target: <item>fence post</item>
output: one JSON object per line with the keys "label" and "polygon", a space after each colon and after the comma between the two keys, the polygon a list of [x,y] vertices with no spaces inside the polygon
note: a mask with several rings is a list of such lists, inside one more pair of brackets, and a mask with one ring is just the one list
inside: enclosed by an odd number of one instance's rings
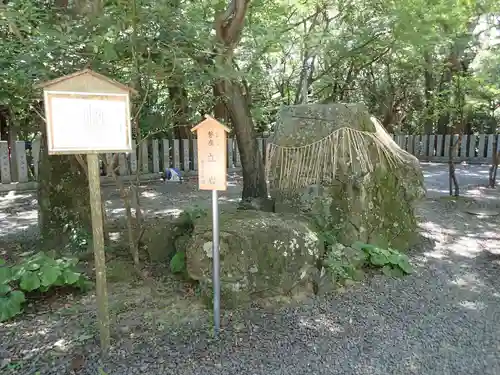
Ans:
{"label": "fence post", "polygon": [[450,134],[446,134],[445,136],[444,147],[444,157],[448,158],[449,156],[449,149],[451,140],[451,136]]}
{"label": "fence post", "polygon": [[152,142],[152,159],[153,169],[153,173],[158,173],[160,172],[159,155],[159,140],[157,139],[153,139]]}
{"label": "fence post", "polygon": [[182,139],[182,143],[183,163],[183,171],[189,171],[190,169],[190,160],[189,143],[189,139]]}
{"label": "fence post", "polygon": [[127,161],[125,153],[119,153],[118,158],[119,166],[119,170],[120,176],[124,176],[128,174]]}
{"label": "fence post", "polygon": [[429,150],[428,143],[428,135],[424,134],[421,138],[421,146],[419,152],[419,156],[424,158],[425,159],[427,157],[428,153],[428,148]]}
{"label": "fence post", "polygon": [[430,135],[429,138],[429,143],[428,154],[429,160],[427,161],[431,161],[431,157],[432,159],[436,154],[436,136],[434,135]]}
{"label": "fence post", "polygon": [[12,182],[11,177],[11,172],[9,156],[8,143],[7,141],[0,141],[0,174],[1,182],[7,184]]}
{"label": "fence post", "polygon": [[192,141],[191,142],[193,150],[193,170],[196,171],[198,170],[198,153],[197,144],[197,140],[198,139],[194,138],[190,140]]}
{"label": "fence post", "polygon": [[453,155],[452,153],[453,158],[457,158],[459,154],[459,151],[460,145],[457,145],[456,144],[458,142],[459,135],[458,134],[454,134],[452,138],[452,145],[455,146],[455,145],[457,146],[453,149]]}
{"label": "fence post", "polygon": [[129,155],[130,171],[131,175],[135,175],[137,172],[137,145],[135,140],[132,140],[132,150]]}
{"label": "fence post", "polygon": [[478,152],[478,158],[480,159],[484,159],[485,155],[486,137],[484,134],[480,134],[482,135],[479,135]]}
{"label": "fence post", "polygon": [[148,139],[143,139],[140,145],[141,161],[141,171],[144,173],[149,173],[149,164],[148,145]]}
{"label": "fence post", "polygon": [[228,136],[227,142],[227,146],[228,150],[227,151],[228,162],[227,167],[230,169],[234,168],[234,163],[233,144],[233,139],[232,139]]}
{"label": "fence post", "polygon": [[179,139],[174,139],[173,142],[173,167],[176,168],[181,168],[180,163],[180,144]]}
{"label": "fence post", "polygon": [[407,148],[407,152],[413,155],[414,153],[414,136],[412,135],[408,135]]}
{"label": "fence post", "polygon": [[112,169],[113,153],[107,153],[105,154],[106,172],[107,176],[113,176]]}
{"label": "fence post", "polygon": [[468,135],[464,134],[463,133],[460,148],[460,159],[462,160],[466,160],[467,152],[467,145]]}
{"label": "fence post", "polygon": [[493,135],[489,135],[488,137],[487,154],[487,158],[490,159],[492,158],[493,154],[493,145],[495,136]]}
{"label": "fence post", "polygon": [[475,159],[476,141],[476,135],[470,135],[469,148],[469,153],[467,156],[469,160],[471,160]]}
{"label": "fence post", "polygon": [[17,141],[13,144],[16,150],[15,155],[16,159],[17,175],[19,182],[28,182],[28,170],[27,166],[26,145],[26,141]]}
{"label": "fence post", "polygon": [[437,159],[441,158],[443,155],[443,135],[437,135],[436,155],[435,155]]}
{"label": "fence post", "polygon": [[163,146],[163,167],[162,171],[164,172],[166,169],[170,167],[170,146],[169,141],[168,139],[164,139],[162,140]]}

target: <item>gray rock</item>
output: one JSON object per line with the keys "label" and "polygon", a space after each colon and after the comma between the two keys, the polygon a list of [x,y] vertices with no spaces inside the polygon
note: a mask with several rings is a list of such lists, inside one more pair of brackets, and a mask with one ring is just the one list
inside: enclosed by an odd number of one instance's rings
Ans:
{"label": "gray rock", "polygon": [[366,107],[361,104],[312,104],[286,107],[282,110],[279,124],[270,142],[270,193],[276,204],[276,212],[302,212],[317,220],[320,227],[333,233],[338,242],[349,245],[356,241],[372,243],[384,247],[389,246],[405,250],[414,242],[417,226],[413,208],[414,203],[425,195],[422,172],[417,159],[400,148],[378,122],[370,116]]}
{"label": "gray rock", "polygon": [[[307,222],[294,215],[283,215],[250,210],[222,213],[220,217],[220,238],[221,284],[224,304],[231,305],[250,301],[254,298],[274,296],[291,293],[311,286],[310,274],[314,271],[318,260],[322,256],[323,250],[322,243],[310,228]],[[196,223],[192,238],[186,249],[186,259],[188,274],[192,279],[200,281],[203,288],[208,288],[207,294],[210,295],[212,275],[212,232],[211,221],[200,223]]]}

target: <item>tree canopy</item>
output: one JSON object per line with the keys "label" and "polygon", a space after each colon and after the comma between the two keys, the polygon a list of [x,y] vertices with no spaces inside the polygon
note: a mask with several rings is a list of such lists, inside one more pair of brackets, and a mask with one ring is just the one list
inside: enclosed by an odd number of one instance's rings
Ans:
{"label": "tree canopy", "polygon": [[[3,123],[17,128],[20,136],[28,137],[38,130],[42,113],[41,94],[34,89],[34,84],[89,66],[136,88],[141,94],[135,105],[141,131],[146,133],[176,130],[183,137],[182,128],[200,121],[202,114],[217,112],[217,105],[224,107],[224,96],[214,90],[215,83],[223,78],[239,83],[257,131],[268,130],[276,120],[276,113],[281,105],[309,102],[364,102],[389,131],[413,133],[445,132],[461,122],[467,132],[480,131],[496,132],[495,110],[500,104],[500,41],[499,3],[492,0],[409,0],[373,2],[360,1],[264,0],[243,1],[248,4],[244,28],[231,56],[230,68],[219,60],[216,16],[226,11],[227,3],[222,1],[156,0],[107,1],[81,0],[70,2],[63,0],[4,0],[0,10],[0,111]],[[231,120],[222,107],[219,113],[231,125]]]}

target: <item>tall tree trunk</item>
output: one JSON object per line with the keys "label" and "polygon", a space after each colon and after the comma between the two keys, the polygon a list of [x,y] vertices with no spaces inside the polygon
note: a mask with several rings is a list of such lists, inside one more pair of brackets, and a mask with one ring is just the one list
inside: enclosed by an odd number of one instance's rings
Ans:
{"label": "tall tree trunk", "polygon": [[89,234],[92,230],[91,223],[89,194],[87,177],[74,156],[49,156],[46,141],[45,123],[43,124],[42,131],[39,170],[38,198],[39,206],[39,227],[42,240],[47,247],[62,246],[68,243],[71,235],[71,229],[83,230]]}
{"label": "tall tree trunk", "polygon": [[429,135],[433,133],[433,107],[432,100],[434,84],[434,81],[432,69],[432,62],[430,54],[426,51],[424,54],[425,67],[424,76],[424,86],[425,108],[425,112],[424,112],[426,116],[424,120],[424,133]]}
{"label": "tall tree trunk", "polygon": [[221,92],[218,84],[214,84],[213,86],[214,106],[213,111],[216,118],[223,121],[227,123],[230,118],[229,119],[228,109],[227,111],[225,100],[226,102],[225,97],[222,92]]}
{"label": "tall tree trunk", "polygon": [[[257,146],[253,120],[249,108],[248,103],[243,93],[241,83],[233,79],[222,78],[217,84],[218,91],[225,97],[225,104],[234,128],[241,159],[243,174],[243,186],[242,197],[243,201],[255,198],[268,199],[263,158]],[[234,69],[232,62],[234,49],[239,41],[241,32],[243,28],[249,0],[232,0],[224,13],[217,15],[215,22],[216,37],[221,49],[216,60],[217,68],[224,72]]]}
{"label": "tall tree trunk", "polygon": [[248,106],[239,84],[228,81],[224,81],[218,84],[220,92],[224,92],[226,96],[226,104],[228,112],[234,127],[238,148],[240,152],[243,176],[243,184],[242,199],[246,200],[254,198],[267,198],[267,186],[265,178],[263,159],[257,145],[253,121],[249,112]]}
{"label": "tall tree trunk", "polygon": [[7,140],[8,138],[8,120],[9,112],[7,107],[0,107],[0,140]]}
{"label": "tall tree trunk", "polygon": [[[65,155],[49,156],[46,141],[45,123],[41,123],[41,145],[39,165],[38,188],[39,216],[39,226],[42,239],[46,245],[51,247],[63,245],[69,242],[71,234],[70,229],[82,230],[87,233],[92,233],[90,210],[90,201],[88,183],[86,173],[73,155]],[[65,7],[70,16],[72,12],[92,17],[100,13],[102,8],[102,0],[79,0],[74,3],[74,9],[68,9],[68,1],[58,1],[57,6]]]}
{"label": "tall tree trunk", "polygon": [[191,128],[188,122],[189,120],[189,107],[188,103],[187,90],[183,86],[181,82],[169,85],[168,89],[170,98],[173,104],[174,112],[173,124],[174,126],[174,138],[181,139],[190,139],[192,135],[190,130]]}

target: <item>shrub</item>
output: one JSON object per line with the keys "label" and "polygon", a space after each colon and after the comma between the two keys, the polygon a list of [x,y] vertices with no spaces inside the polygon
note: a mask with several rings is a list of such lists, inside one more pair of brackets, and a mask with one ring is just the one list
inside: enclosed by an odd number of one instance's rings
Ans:
{"label": "shrub", "polygon": [[412,268],[409,262],[409,258],[405,255],[394,249],[385,249],[369,244],[357,242],[348,247],[346,247],[338,243],[328,246],[328,250],[326,258],[324,262],[327,269],[332,275],[336,282],[342,281],[347,279],[356,280],[360,280],[363,276],[363,268],[380,268],[385,275],[392,277],[396,277],[403,276],[412,272]]}
{"label": "shrub", "polygon": [[4,261],[0,259],[0,322],[5,321],[19,314],[23,311],[23,304],[25,301],[25,293],[35,291],[46,292],[53,287],[64,286],[69,286],[84,290],[89,286],[89,282],[83,274],[77,271],[77,267],[78,260],[73,258],[54,258],[42,252],[40,252],[28,258],[24,259],[18,264],[11,266],[7,266]]}

